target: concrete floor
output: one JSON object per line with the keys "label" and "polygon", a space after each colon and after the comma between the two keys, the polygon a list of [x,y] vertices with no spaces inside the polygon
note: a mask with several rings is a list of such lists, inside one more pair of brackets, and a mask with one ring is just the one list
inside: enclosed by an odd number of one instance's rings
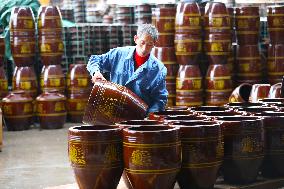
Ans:
{"label": "concrete floor", "polygon": [[77,124],[65,124],[64,129],[52,130],[40,130],[38,127],[29,129],[31,130],[12,132],[4,131],[3,149],[0,153],[0,189],[39,189],[54,186],[74,183],[75,181],[72,170],[69,163],[67,148],[67,132],[69,127]]}

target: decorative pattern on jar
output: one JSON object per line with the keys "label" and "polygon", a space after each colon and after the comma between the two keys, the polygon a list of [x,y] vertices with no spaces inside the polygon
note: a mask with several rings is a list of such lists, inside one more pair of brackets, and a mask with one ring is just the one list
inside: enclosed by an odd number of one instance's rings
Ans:
{"label": "decorative pattern on jar", "polygon": [[267,12],[268,12],[267,18],[268,30],[270,41],[270,43],[275,44],[283,44],[284,42],[283,31],[284,33],[284,6],[270,6],[266,7],[268,8]]}
{"label": "decorative pattern on jar", "polygon": [[235,10],[235,19],[237,38],[238,44],[249,45],[254,45],[258,43],[259,39],[260,20],[259,11],[259,7],[237,7]]}
{"label": "decorative pattern on jar", "polygon": [[61,62],[62,57],[64,49],[64,46],[62,38],[62,31],[61,16],[60,11],[58,7],[52,6],[41,6],[38,12],[38,24],[37,22],[38,29],[39,49],[40,53],[41,61],[43,65],[51,65],[60,64]]}
{"label": "decorative pattern on jar", "polygon": [[201,73],[198,65],[180,65],[177,77],[176,78],[176,105],[179,106],[199,106],[203,105],[203,81]]}
{"label": "decorative pattern on jar", "polygon": [[[3,66],[0,66],[0,99],[4,98],[8,93],[8,80],[6,76],[5,71]],[[0,106],[1,108],[1,104],[0,102]]]}
{"label": "decorative pattern on jar", "polygon": [[282,78],[284,74],[284,41],[283,44],[270,44],[268,48],[268,59],[267,63],[268,71],[268,79],[269,83],[274,84],[282,81]]}
{"label": "decorative pattern on jar", "polygon": [[176,8],[175,6],[171,7],[164,7],[152,8],[152,24],[156,27],[159,32],[159,36],[158,40],[155,45],[158,47],[161,47],[174,46],[175,23]]}
{"label": "decorative pattern on jar", "polygon": [[10,31],[10,38],[11,52],[13,57],[14,63],[18,66],[30,66],[34,64],[35,60],[35,50],[36,46],[35,41],[35,29],[34,16],[31,8],[29,7],[13,7],[11,13],[10,21],[9,25]]}
{"label": "decorative pattern on jar", "polygon": [[33,67],[26,66],[24,67],[15,67],[12,80],[12,89],[15,90],[22,90],[29,94],[32,98],[35,98],[38,94],[38,87],[37,78]]}
{"label": "decorative pattern on jar", "polygon": [[258,46],[257,44],[253,45],[239,45],[237,46],[236,59],[236,81],[238,84],[245,83],[250,83],[252,84],[257,83],[261,83],[262,81],[262,74],[263,66],[261,62],[261,59],[259,51]]}
{"label": "decorative pattern on jar", "polygon": [[77,90],[67,94],[67,101],[66,105],[68,116],[68,120],[71,122],[78,123],[82,123],[84,112],[88,101],[89,95],[89,94],[82,90]]}
{"label": "decorative pattern on jar", "polygon": [[54,89],[49,89],[51,90],[46,90],[36,98],[36,112],[39,119],[40,127],[43,129],[57,129],[62,128],[66,120],[67,111],[66,110],[66,97],[62,94],[59,93],[58,90]]}
{"label": "decorative pattern on jar", "polygon": [[26,92],[21,90],[17,90],[15,91],[11,91],[7,96],[2,99],[3,115],[4,120],[8,130],[11,131],[19,131],[29,129],[31,124],[33,123],[33,100],[29,95],[25,93]]}
{"label": "decorative pattern on jar", "polygon": [[127,177],[133,188],[140,188],[142,182],[143,184],[143,188],[158,188],[169,189],[173,187],[178,173],[180,169],[181,163],[181,145],[179,133],[179,129],[165,126],[154,127],[143,126],[139,127],[131,127],[123,129],[123,150],[124,168]]}
{"label": "decorative pattern on jar", "polygon": [[228,103],[228,99],[232,91],[232,82],[230,73],[226,64],[211,64],[213,65],[209,65],[206,76],[205,82],[206,100],[205,104],[208,105],[214,105],[221,106],[227,103]]}
{"label": "decorative pattern on jar", "polygon": [[123,170],[123,163],[122,140],[122,130],[117,126],[111,125],[103,125],[89,126],[83,125],[85,126],[77,126],[69,128],[68,137],[68,154],[71,166],[75,175],[76,180],[80,188],[116,188],[120,180]]}
{"label": "decorative pattern on jar", "polygon": [[61,65],[44,65],[41,72],[40,79],[40,83],[41,91],[43,91],[51,89],[57,89],[60,93],[65,94],[65,77],[62,71]]}
{"label": "decorative pattern on jar", "polygon": [[195,120],[191,121],[184,121],[174,122],[171,126],[180,128],[180,135],[182,146],[182,163],[181,170],[177,177],[177,181],[181,189],[182,188],[213,188],[217,178],[218,171],[221,166],[223,160],[224,152],[224,146],[223,135],[221,131],[221,127],[219,123],[215,121],[210,121]]}

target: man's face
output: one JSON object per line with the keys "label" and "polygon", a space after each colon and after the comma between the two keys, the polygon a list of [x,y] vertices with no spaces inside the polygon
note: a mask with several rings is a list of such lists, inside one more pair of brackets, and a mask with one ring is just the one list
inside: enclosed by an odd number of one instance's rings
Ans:
{"label": "man's face", "polygon": [[145,34],[139,37],[136,35],[134,36],[134,40],[136,44],[136,51],[140,57],[141,56],[144,57],[150,54],[153,47],[154,47],[155,43],[155,42],[152,37],[148,34]]}

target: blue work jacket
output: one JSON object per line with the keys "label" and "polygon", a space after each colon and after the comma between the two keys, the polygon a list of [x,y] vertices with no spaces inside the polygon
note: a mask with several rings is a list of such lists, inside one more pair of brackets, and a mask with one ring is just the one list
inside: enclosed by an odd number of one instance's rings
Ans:
{"label": "blue work jacket", "polygon": [[148,112],[160,111],[164,110],[167,100],[168,92],[166,88],[166,84],[165,79],[167,74],[167,70],[161,61],[160,61],[151,53],[148,60],[145,63],[135,70],[135,66],[134,57],[135,46],[129,46],[125,47],[120,47],[113,49],[111,49],[108,53],[100,55],[93,55],[91,56],[87,65],[87,68],[91,76],[96,72],[105,73],[109,73],[110,81],[121,85],[125,86],[132,91],[149,105]]}

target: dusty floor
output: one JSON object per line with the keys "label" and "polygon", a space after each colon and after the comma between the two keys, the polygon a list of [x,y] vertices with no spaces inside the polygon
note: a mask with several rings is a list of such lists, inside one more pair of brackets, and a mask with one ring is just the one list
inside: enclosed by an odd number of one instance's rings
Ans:
{"label": "dusty floor", "polygon": [[0,189],[39,189],[47,187],[73,183],[75,182],[71,168],[69,165],[67,153],[67,132],[69,127],[73,125],[79,125],[77,124],[65,124],[64,129],[52,130],[41,130],[38,128],[33,128],[29,130],[13,132],[4,131],[4,145],[2,151],[0,154]]}

